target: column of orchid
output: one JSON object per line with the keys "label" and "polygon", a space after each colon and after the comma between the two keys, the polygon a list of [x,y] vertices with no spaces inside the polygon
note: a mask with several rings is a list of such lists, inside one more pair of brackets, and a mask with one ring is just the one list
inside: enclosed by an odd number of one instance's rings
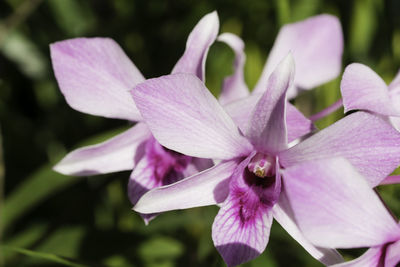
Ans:
{"label": "column of orchid", "polygon": [[[55,166],[55,170],[68,175],[91,175],[132,169],[128,187],[128,194],[135,211],[139,212],[147,223],[159,212],[209,205],[219,205],[220,209],[212,226],[212,238],[217,249],[228,266],[234,266],[251,260],[264,251],[267,245],[273,218],[310,254],[325,265],[352,266],[396,266],[400,261],[400,227],[373,189],[381,183],[395,183],[400,178],[390,175],[400,162],[399,109],[397,105],[400,88],[400,75],[388,86],[369,68],[360,64],[353,64],[346,68],[341,86],[345,111],[357,110],[321,131],[288,101],[296,97],[300,91],[312,89],[340,75],[343,44],[341,27],[337,17],[322,15],[284,26],[279,33],[256,87],[250,92],[244,80],[244,44],[240,38],[230,33],[218,34],[219,23],[217,13],[213,12],[203,17],[190,34],[183,54],[169,75],[146,80],[115,42],[106,38],[80,38],[58,42],[51,45],[51,55],[54,71],[60,88],[70,106],[85,113],[137,122],[131,129],[105,142],[73,151]],[[226,43],[235,52],[234,73],[224,81],[219,99],[215,99],[204,84],[205,76],[205,61],[209,47],[217,40]],[[345,263],[335,248],[371,247],[361,258]]]}

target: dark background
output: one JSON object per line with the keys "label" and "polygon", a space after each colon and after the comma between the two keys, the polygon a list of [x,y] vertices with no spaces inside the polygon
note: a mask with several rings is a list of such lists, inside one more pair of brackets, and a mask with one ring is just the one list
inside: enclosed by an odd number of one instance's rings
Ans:
{"label": "dark background", "polygon": [[[73,262],[94,266],[223,266],[223,262],[213,246],[211,239],[211,225],[218,207],[200,208],[163,214],[146,227],[138,215],[133,212],[125,193],[129,172],[83,178],[62,176],[52,171],[51,167],[65,154],[78,146],[99,142],[127,128],[127,122],[96,117],[78,112],[68,106],[60,92],[52,71],[49,50],[50,43],[70,38],[99,36],[110,37],[117,41],[146,78],[168,74],[184,50],[187,36],[198,21],[207,13],[217,9],[222,32],[232,32],[241,36],[246,43],[246,80],[250,88],[254,87],[280,27],[286,23],[295,22],[316,14],[329,13],[337,16],[342,24],[345,42],[343,66],[355,61],[367,64],[389,83],[400,67],[400,1],[367,0],[345,1],[302,0],[248,1],[168,1],[162,0],[140,1],[119,0],[115,1],[83,0],[2,0],[0,4],[0,122],[2,143],[0,171],[1,244],[8,246],[0,252],[0,261],[7,266],[55,266],[66,257],[70,266]],[[257,259],[245,266],[321,266],[318,262],[308,255],[278,224],[274,224],[267,250]],[[223,79],[231,72],[233,54],[224,44],[216,43],[211,48],[207,62],[207,86],[217,95]],[[294,103],[307,115],[317,112],[340,98],[339,78],[297,98]],[[387,186],[379,189],[384,199],[395,214],[400,215],[400,186]],[[338,112],[317,123],[321,129],[343,116]],[[360,254],[362,249],[343,254],[349,259]],[[17,252],[15,247],[28,249]]]}

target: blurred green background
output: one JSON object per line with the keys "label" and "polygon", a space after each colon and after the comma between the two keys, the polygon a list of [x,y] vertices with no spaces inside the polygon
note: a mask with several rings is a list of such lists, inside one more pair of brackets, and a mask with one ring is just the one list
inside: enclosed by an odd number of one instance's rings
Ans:
{"label": "blurred green background", "polygon": [[[132,211],[126,193],[129,172],[89,177],[67,177],[54,172],[50,169],[66,152],[84,144],[98,143],[130,126],[124,121],[112,120],[79,113],[68,106],[59,90],[51,68],[48,45],[54,41],[83,36],[102,36],[114,38],[147,78],[168,74],[183,52],[188,34],[203,15],[214,10],[218,11],[222,32],[232,32],[241,36],[247,46],[246,81],[251,89],[255,84],[279,29],[283,24],[300,20],[316,14],[329,13],[338,16],[343,26],[345,41],[343,66],[355,61],[369,65],[389,83],[400,66],[400,1],[369,0],[341,1],[306,0],[244,1],[197,1],[191,0],[171,1],[161,0],[141,1],[119,0],[1,0],[0,5],[0,121],[2,145],[0,156],[0,241],[2,245],[0,253],[0,265],[17,266],[225,266],[213,245],[211,238],[211,224],[218,209],[214,206],[162,214],[146,227],[138,215]],[[258,258],[244,266],[321,266],[309,255],[275,222],[267,250]],[[224,44],[216,43],[211,48],[207,62],[207,86],[217,95],[223,78],[232,72],[233,53]],[[297,98],[294,103],[308,116],[340,99],[339,78]],[[386,186],[379,189],[383,198],[396,215],[400,217],[400,186]],[[341,117],[343,110],[339,111],[317,123],[320,128],[325,127]],[[349,259],[359,254],[364,250],[356,250],[343,254]]]}

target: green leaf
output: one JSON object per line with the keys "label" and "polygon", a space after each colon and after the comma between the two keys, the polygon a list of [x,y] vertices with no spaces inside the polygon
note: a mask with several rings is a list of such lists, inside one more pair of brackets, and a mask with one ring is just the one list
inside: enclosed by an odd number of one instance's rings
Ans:
{"label": "green leaf", "polygon": [[275,0],[275,6],[279,25],[282,26],[287,23],[290,22],[290,5],[288,0]]}
{"label": "green leaf", "polygon": [[27,256],[44,260],[47,260],[52,262],[61,264],[66,266],[77,267],[84,267],[88,265],[86,265],[77,263],[75,260],[68,259],[54,254],[39,252],[34,251],[26,249],[14,247],[4,246],[2,246],[1,249],[7,251],[13,251]]}

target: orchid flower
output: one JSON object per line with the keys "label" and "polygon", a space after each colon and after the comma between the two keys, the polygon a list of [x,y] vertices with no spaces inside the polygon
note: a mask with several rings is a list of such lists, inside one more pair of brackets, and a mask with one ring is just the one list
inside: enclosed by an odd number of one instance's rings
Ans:
{"label": "orchid flower", "polygon": [[[106,38],[78,38],[55,43],[50,46],[53,68],[60,88],[70,106],[79,111],[90,114],[131,121],[139,121],[132,128],[100,144],[84,147],[71,152],[58,163],[54,168],[58,172],[70,175],[92,175],[134,169],[131,175],[128,188],[128,194],[132,203],[135,204],[138,198],[149,189],[174,182],[182,178],[211,166],[211,160],[198,159],[180,154],[161,146],[152,136],[135,105],[128,91],[139,83],[146,80],[143,76],[118,45],[113,40]],[[172,73],[184,72],[192,73],[204,81],[205,73],[205,61],[209,48],[217,36],[219,25],[217,13],[213,12],[203,17],[190,34],[186,46],[186,50],[173,69]]]}
{"label": "orchid flower", "polygon": [[[245,262],[259,255],[266,248],[273,217],[312,255],[325,264],[333,264],[342,260],[335,251],[323,249],[313,246],[303,235],[297,226],[288,199],[286,188],[292,178],[287,178],[283,170],[310,161],[320,162],[333,157],[343,157],[350,161],[359,171],[368,177],[371,184],[381,180],[397,166],[400,153],[400,134],[381,118],[364,112],[353,114],[292,147],[288,147],[288,129],[286,119],[286,92],[292,86],[294,77],[294,62],[290,53],[271,74],[265,90],[245,123],[238,127],[228,114],[198,78],[189,74],[176,74],[148,80],[136,86],[131,92],[137,106],[154,136],[163,146],[188,156],[220,160],[220,164],[171,185],[155,188],[144,195],[133,208],[138,212],[149,213],[217,204],[222,206],[213,224],[212,235],[215,245],[227,264],[231,266]],[[341,189],[329,187],[317,192],[341,196]],[[346,161],[334,161],[335,169],[342,170],[352,166]],[[320,167],[314,177],[325,176],[330,177],[330,169]],[[313,191],[313,180],[303,185],[309,190]],[[330,206],[341,203],[345,197],[332,202]],[[352,178],[345,175],[341,178],[339,174],[338,181]],[[318,211],[309,209],[310,215]],[[380,158],[385,158],[385,163],[380,162]],[[365,223],[369,227],[374,221]],[[362,194],[355,186],[355,192]],[[235,105],[239,110],[241,105]]]}
{"label": "orchid flower", "polygon": [[[400,70],[392,82],[388,86],[370,67],[357,63],[353,63],[346,67],[341,83],[341,91],[343,98],[344,111],[346,112],[354,110],[363,110],[373,112],[380,115],[387,116],[394,127],[400,131]],[[391,184],[400,183],[400,176],[389,176],[380,184]]]}

